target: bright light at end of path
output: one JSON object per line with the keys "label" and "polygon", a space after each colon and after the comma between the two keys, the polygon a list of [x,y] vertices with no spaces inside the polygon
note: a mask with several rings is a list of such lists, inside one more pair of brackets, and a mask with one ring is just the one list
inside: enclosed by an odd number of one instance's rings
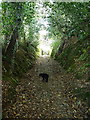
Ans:
{"label": "bright light at end of path", "polygon": [[51,46],[46,44],[42,44],[42,42],[39,46],[40,52],[41,57],[43,55],[50,55],[52,50]]}
{"label": "bright light at end of path", "polygon": [[40,46],[40,50],[41,49],[45,52],[51,51],[49,50],[51,49],[50,46],[45,45],[41,44]]}
{"label": "bright light at end of path", "polygon": [[46,30],[42,30],[40,31],[39,32],[40,36],[46,35],[47,33],[47,31]]}

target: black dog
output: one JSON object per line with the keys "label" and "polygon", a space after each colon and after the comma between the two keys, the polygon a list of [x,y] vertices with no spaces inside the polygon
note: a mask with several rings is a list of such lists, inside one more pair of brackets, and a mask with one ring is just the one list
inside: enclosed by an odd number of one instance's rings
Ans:
{"label": "black dog", "polygon": [[40,73],[39,76],[40,77],[44,78],[41,80],[47,82],[48,82],[49,75],[45,73]]}

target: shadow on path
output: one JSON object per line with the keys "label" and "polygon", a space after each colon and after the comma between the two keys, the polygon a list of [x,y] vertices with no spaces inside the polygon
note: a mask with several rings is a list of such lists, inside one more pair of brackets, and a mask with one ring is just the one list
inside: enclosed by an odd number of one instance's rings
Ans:
{"label": "shadow on path", "polygon": [[[8,110],[5,111],[6,117],[7,118],[48,118],[80,118],[85,117],[85,113],[86,111],[84,108],[84,104],[82,107],[79,100],[77,100],[77,98],[72,95],[72,90],[74,85],[74,88],[77,84],[73,76],[74,75],[67,75],[57,62],[58,61],[56,61],[46,56],[38,58],[39,59],[35,61],[35,64],[33,68],[25,74],[24,78],[20,80],[20,82],[16,89],[17,94],[16,98],[16,102],[11,106],[8,107]],[[39,77],[39,73],[43,73],[42,72],[49,74],[49,79],[48,83],[42,82],[42,81]]]}

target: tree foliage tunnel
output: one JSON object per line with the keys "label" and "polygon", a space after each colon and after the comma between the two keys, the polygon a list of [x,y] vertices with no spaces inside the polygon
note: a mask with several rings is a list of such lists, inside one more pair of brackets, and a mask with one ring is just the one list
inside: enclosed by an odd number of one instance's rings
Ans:
{"label": "tree foliage tunnel", "polygon": [[[60,65],[69,72],[73,72],[75,73],[77,77],[83,77],[84,74],[85,78],[87,75],[88,78],[86,79],[90,79],[90,72],[89,74],[90,66],[90,62],[89,64],[90,58],[89,54],[90,48],[90,11],[90,3],[88,2],[82,2],[84,3],[76,2],[72,2],[68,3],[62,2],[56,2],[53,4],[51,4],[47,2],[46,4],[45,2],[45,6],[49,6],[52,10],[52,11],[49,17],[50,26],[49,29],[50,32],[49,37],[53,39],[54,41],[52,44],[53,47],[51,56],[53,57],[60,62]],[[85,74],[88,74],[86,75],[85,77]]]}
{"label": "tree foliage tunnel", "polygon": [[[88,61],[89,61],[90,41],[90,35],[89,31],[90,27],[90,6],[89,2],[82,2],[84,3],[76,2],[77,3],[73,2],[68,3],[62,2],[54,2],[52,5],[50,2],[46,2],[42,4],[44,5],[42,6],[46,8],[47,11],[49,9],[50,13],[49,13],[46,18],[46,15],[43,16],[42,15],[43,19],[47,19],[49,27],[47,28],[48,34],[48,39],[52,39],[52,51],[51,56],[53,57],[60,62],[61,66],[62,66],[68,71],[74,71],[77,75],[79,72],[77,71],[81,71],[80,73],[81,75],[86,72],[90,65]],[[40,16],[36,14],[35,7],[36,9],[36,3],[34,2],[4,2],[0,5],[2,5],[2,21],[3,25],[2,34],[3,43],[2,41],[3,51],[3,71],[4,73],[9,71],[10,72],[14,73],[15,75],[20,73],[20,74],[26,71],[28,67],[32,66],[32,63],[35,59],[37,55],[38,51],[37,47],[38,43],[40,26],[41,28],[43,23],[37,24],[37,20]],[[77,67],[80,61],[81,64],[82,63],[80,67],[79,68]],[[25,65],[27,67],[24,67],[24,63]],[[43,14],[43,9],[42,12]]]}
{"label": "tree foliage tunnel", "polygon": [[[58,61],[60,65],[61,66],[67,71],[65,72],[70,72],[74,73],[75,77],[78,79],[84,78],[90,81],[90,2],[52,2],[54,3],[47,2],[41,3],[42,8],[40,13],[36,11],[38,11],[39,7],[36,2],[2,2],[0,8],[0,12],[1,14],[0,19],[2,16],[2,22],[0,25],[2,24],[2,34],[0,34],[1,39],[0,42],[2,45],[2,54],[3,66],[2,64],[3,79],[9,81],[14,86],[18,84],[18,78],[20,78],[28,69],[32,68],[34,61],[38,58],[39,54],[39,50],[38,48],[40,36],[40,30],[44,29],[44,33],[46,29],[47,35],[43,37],[45,38],[44,44],[47,40],[52,43],[50,44],[52,49],[50,58],[51,57]],[[90,99],[90,93],[86,92],[89,96]],[[12,94],[11,91],[10,94]],[[41,21],[39,20],[42,19]]]}
{"label": "tree foliage tunnel", "polygon": [[[51,56],[53,57],[60,62],[60,63],[66,70],[70,71],[74,71],[77,73],[81,70],[82,74],[90,66],[89,61],[90,40],[90,32],[89,34],[90,28],[90,3],[88,2],[82,2],[84,3],[76,2],[77,3],[73,2],[68,3],[62,2],[56,2],[52,3],[48,2],[46,2],[42,4],[44,5],[42,6],[46,8],[46,10],[50,9],[50,13],[46,16],[42,16],[44,18],[42,19],[47,19],[49,27],[47,28],[48,34],[48,39],[52,39],[52,51]],[[33,61],[36,57],[38,52],[37,45],[38,45],[39,33],[40,27],[42,27],[42,23],[38,25],[37,23],[37,19],[35,19],[41,16],[36,15],[35,6],[36,8],[36,3],[34,2],[3,2],[2,5],[2,17],[3,27],[2,32],[3,38],[2,36],[3,42],[2,41],[3,51],[3,72],[8,72],[6,71],[12,72],[16,75],[17,73],[18,75],[21,70],[23,74],[23,69],[25,72],[27,68],[31,66]],[[79,70],[78,66],[79,62],[82,63]],[[27,65],[24,66],[28,66],[24,69],[23,67],[24,67],[23,63]],[[23,64],[18,64],[21,62]],[[83,72],[81,69],[84,69]]]}

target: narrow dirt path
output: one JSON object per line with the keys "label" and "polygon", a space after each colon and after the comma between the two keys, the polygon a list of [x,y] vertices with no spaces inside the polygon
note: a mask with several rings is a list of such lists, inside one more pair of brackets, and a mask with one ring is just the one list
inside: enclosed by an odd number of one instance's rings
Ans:
{"label": "narrow dirt path", "polygon": [[[76,98],[72,93],[73,87],[74,89],[76,85],[77,87],[77,82],[74,78],[73,75],[67,74],[64,71],[56,61],[48,57],[40,57],[36,62],[33,68],[25,74],[24,78],[22,79],[16,89],[17,94],[16,98],[16,102],[11,106],[8,107],[8,110],[4,111],[6,112],[6,118],[81,118],[85,117],[86,111],[88,111],[84,108],[86,107],[85,103],[81,103],[81,101]],[[44,72],[48,74],[49,74],[49,79],[48,83],[42,82],[40,78],[39,77],[39,73],[42,73],[40,72]],[[82,105],[83,104],[83,107]]]}

